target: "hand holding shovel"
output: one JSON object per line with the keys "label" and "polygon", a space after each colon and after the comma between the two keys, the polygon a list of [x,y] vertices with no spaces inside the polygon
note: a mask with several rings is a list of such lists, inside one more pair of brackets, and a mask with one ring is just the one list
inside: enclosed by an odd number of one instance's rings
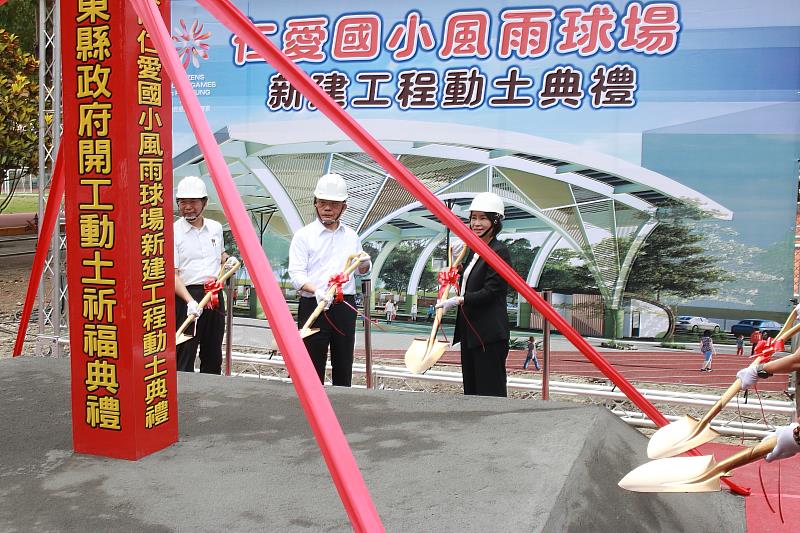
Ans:
{"label": "hand holding shovel", "polygon": [[[194,335],[188,335],[183,332],[197,319],[197,316],[193,314],[189,314],[176,332],[176,345],[181,344],[191,339]],[[221,272],[217,279],[218,284],[222,284],[237,271],[241,264],[237,259],[231,257],[233,265],[226,271],[224,266],[222,267]],[[201,309],[205,307],[213,296],[213,292],[208,291],[197,305]]]}
{"label": "hand holding shovel", "polygon": [[[331,284],[327,290],[328,299],[320,301],[317,306],[301,329],[300,332],[301,338],[305,338],[318,332],[319,328],[311,328],[314,322],[329,304],[330,299],[334,297],[337,291],[337,284]],[[345,268],[342,274],[346,279],[351,275],[362,261],[368,258],[367,254],[363,252],[349,256],[346,261]]]}
{"label": "hand holding shovel", "polygon": [[[405,355],[405,362],[406,366],[411,372],[419,374],[423,373],[429,369],[440,359],[447,347],[448,343],[435,340],[444,311],[441,307],[436,310],[431,332],[429,339],[414,339],[411,345],[408,349]],[[451,268],[458,265],[463,259],[466,254],[467,248],[464,244],[454,262],[452,259],[452,246],[448,253],[448,258],[451,264]],[[450,285],[445,285],[443,292],[440,299],[444,300],[448,298]]]}
{"label": "hand holding shovel", "polygon": [[[656,459],[672,457],[692,449],[716,438],[720,435],[710,427],[711,422],[722,409],[742,389],[742,382],[738,377],[720,398],[700,420],[686,416],[661,428],[652,435],[648,444],[647,453],[649,458]],[[764,346],[762,351],[764,355],[757,356],[751,366],[755,366],[769,359],[776,348],[780,349],[782,342],[800,331],[800,324],[790,327],[798,313],[795,308],[790,314],[786,322],[772,345]]]}

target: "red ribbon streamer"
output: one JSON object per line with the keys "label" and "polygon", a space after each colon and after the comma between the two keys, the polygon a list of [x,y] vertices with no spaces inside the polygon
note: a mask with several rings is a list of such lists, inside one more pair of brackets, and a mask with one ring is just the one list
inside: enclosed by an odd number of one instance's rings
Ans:
{"label": "red ribbon streamer", "polygon": [[349,277],[342,273],[335,274],[330,277],[328,283],[328,288],[335,287],[336,290],[334,298],[334,302],[338,303],[342,301],[344,296],[342,286],[348,281]]}
{"label": "red ribbon streamer", "polygon": [[753,356],[750,357],[762,357],[762,363],[769,361],[776,352],[784,350],[784,341],[772,338],[765,340],[760,340],[757,344]]}
{"label": "red ribbon streamer", "polygon": [[222,289],[224,285],[218,280],[209,280],[204,283],[204,289],[206,293],[211,293],[211,297],[205,308],[210,309],[214,309],[218,307],[219,303],[218,294]]}
{"label": "red ribbon streamer", "polygon": [[458,278],[459,274],[456,266],[452,266],[439,272],[437,278],[439,285],[438,298],[441,299],[445,291],[449,287],[454,287],[457,294],[459,293]]}

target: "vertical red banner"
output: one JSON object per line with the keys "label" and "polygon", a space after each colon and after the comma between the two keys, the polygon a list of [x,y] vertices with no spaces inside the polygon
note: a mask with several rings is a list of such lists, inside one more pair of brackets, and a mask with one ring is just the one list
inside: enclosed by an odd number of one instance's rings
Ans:
{"label": "vertical red banner", "polygon": [[[81,0],[61,3],[64,130],[62,138],[65,167],[73,441],[74,451],[133,460],[177,442],[177,395],[174,336],[175,332],[172,222],[171,113],[171,85],[148,36],[126,0]],[[160,0],[160,13],[169,22],[169,0]]]}

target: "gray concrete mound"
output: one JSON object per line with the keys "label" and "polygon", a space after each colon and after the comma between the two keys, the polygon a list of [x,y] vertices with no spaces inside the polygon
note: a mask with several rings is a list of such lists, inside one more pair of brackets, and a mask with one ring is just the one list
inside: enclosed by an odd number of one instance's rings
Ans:
{"label": "gray concrete mound", "polygon": [[[179,443],[135,462],[74,454],[71,449],[71,424],[69,410],[68,361],[45,358],[0,359],[0,532],[60,531],[232,531],[347,531],[351,526],[291,385],[260,380],[184,374],[179,376]],[[637,494],[617,488],[618,479],[645,460],[646,439],[602,408],[567,403],[328,388],[328,392],[387,531],[551,532],[744,531],[744,499],[727,493],[693,494]]]}

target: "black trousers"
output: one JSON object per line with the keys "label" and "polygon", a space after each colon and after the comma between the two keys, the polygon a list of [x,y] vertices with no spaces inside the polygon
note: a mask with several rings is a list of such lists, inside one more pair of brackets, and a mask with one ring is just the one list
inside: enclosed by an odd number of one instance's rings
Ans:
{"label": "black trousers", "polygon": [[[219,299],[219,306],[213,309],[205,309],[200,317],[187,330],[187,334],[195,333],[191,339],[177,346],[176,351],[177,371],[193,372],[199,345],[200,367],[200,373],[220,374],[222,362],[222,343],[225,327],[225,303],[222,291],[217,294]],[[180,327],[187,315],[187,304],[180,298],[176,296],[176,326]],[[198,302],[204,297],[205,291],[202,285],[191,285],[186,287],[191,296]]]}
{"label": "black trousers", "polygon": [[[332,382],[334,386],[341,386],[350,387],[352,380],[352,371],[356,321],[357,315],[355,311],[342,302],[333,304],[329,310],[323,312],[312,325],[313,328],[319,328],[319,332],[305,338],[304,342],[321,382],[324,382],[325,371],[328,349],[330,348],[332,371]],[[298,312],[298,323],[301,328],[317,306],[316,298],[300,297]],[[353,295],[345,295],[344,299],[355,308],[355,299]]]}
{"label": "black trousers", "polygon": [[461,348],[461,359],[464,394],[469,395],[494,396],[507,397],[507,380],[505,363],[508,355],[508,341],[504,340],[485,345],[485,350],[480,347],[474,348]]}

